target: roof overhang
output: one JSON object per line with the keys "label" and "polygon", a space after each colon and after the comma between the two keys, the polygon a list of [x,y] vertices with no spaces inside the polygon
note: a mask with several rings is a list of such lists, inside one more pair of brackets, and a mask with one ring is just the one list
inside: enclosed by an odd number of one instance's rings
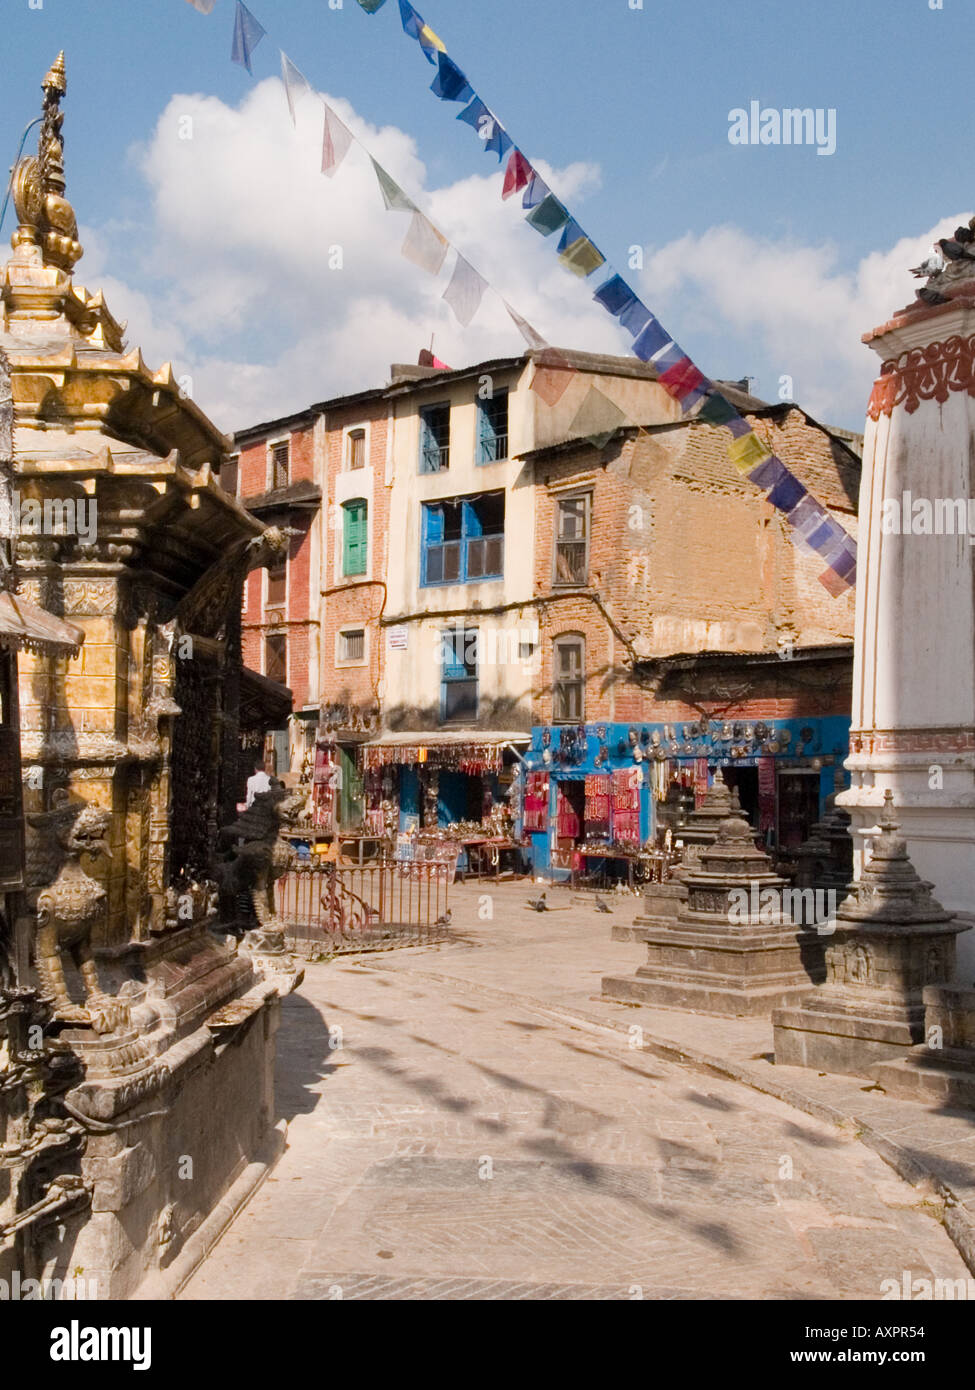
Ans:
{"label": "roof overhang", "polygon": [[43,656],[76,657],[86,637],[83,629],[56,617],[29,600],[8,591],[1,591],[0,596],[0,649],[17,651],[26,649]]}

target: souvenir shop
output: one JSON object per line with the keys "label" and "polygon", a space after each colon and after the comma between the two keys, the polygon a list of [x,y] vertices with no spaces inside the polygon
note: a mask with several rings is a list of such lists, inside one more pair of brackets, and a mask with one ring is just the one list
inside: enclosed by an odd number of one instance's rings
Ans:
{"label": "souvenir shop", "polygon": [[683,817],[700,805],[719,767],[729,787],[736,788],[744,812],[769,849],[787,854],[802,844],[821,815],[849,746],[849,718],[833,716],[771,721],[691,721],[679,724],[557,726],[535,728],[524,766],[521,830],[530,840],[535,873],[556,878],[594,871],[632,881],[632,863],[659,849],[667,828],[676,834]]}
{"label": "souvenir shop", "polygon": [[366,819],[395,825],[399,844],[457,845],[460,872],[520,871],[523,857],[515,836],[518,752],[529,745],[528,734],[437,731],[429,733],[386,734],[362,745],[363,789]]}

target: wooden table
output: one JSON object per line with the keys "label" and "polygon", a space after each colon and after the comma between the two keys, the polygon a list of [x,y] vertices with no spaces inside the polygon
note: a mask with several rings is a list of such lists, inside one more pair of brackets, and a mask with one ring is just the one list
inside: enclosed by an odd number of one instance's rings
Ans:
{"label": "wooden table", "polygon": [[[632,890],[634,882],[634,865],[640,853],[636,850],[629,852],[611,848],[589,849],[581,848],[569,852],[572,857],[585,861],[589,859],[598,859],[624,861],[627,865],[627,879],[628,887]],[[570,884],[573,889],[577,886],[579,872],[574,866],[570,866]]]}

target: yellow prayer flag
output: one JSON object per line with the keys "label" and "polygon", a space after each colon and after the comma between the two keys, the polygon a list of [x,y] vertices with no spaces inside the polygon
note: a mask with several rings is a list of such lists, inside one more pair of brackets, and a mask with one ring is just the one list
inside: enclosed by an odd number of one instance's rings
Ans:
{"label": "yellow prayer flag", "polygon": [[604,263],[605,258],[587,237],[580,237],[559,255],[559,260],[564,267],[581,278],[586,278]]}
{"label": "yellow prayer flag", "polygon": [[429,25],[424,24],[420,32],[420,37],[421,43],[424,39],[430,44],[440,51],[446,53],[446,47],[442,40],[436,34]]}
{"label": "yellow prayer flag", "polygon": [[747,474],[752,470],[765,458],[770,456],[772,451],[755,433],[750,433],[733,441],[727,448],[728,457],[740,473]]}

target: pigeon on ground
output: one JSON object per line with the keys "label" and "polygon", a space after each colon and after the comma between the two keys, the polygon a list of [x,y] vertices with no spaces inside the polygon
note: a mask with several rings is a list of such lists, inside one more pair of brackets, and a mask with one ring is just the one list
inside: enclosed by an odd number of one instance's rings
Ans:
{"label": "pigeon on ground", "polygon": [[545,892],[543,892],[538,900],[528,900],[526,907],[537,912],[543,912],[549,910],[547,906]]}
{"label": "pigeon on ground", "polygon": [[596,910],[602,913],[611,913],[612,909],[597,895],[595,898],[595,906]]}
{"label": "pigeon on ground", "polygon": [[436,919],[435,926],[446,926],[450,925],[452,914],[452,910],[448,908],[441,916]]}

